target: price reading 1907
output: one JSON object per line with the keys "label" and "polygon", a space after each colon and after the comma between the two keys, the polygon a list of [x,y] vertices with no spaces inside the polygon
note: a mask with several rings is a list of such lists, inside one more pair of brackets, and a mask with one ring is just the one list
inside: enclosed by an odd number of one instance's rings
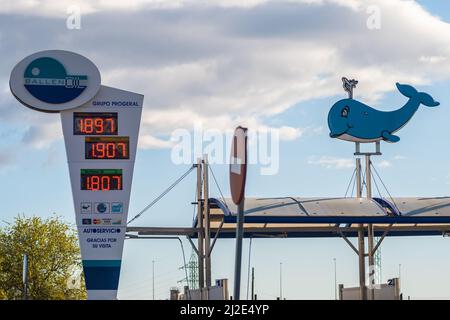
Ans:
{"label": "price reading 1907", "polygon": [[111,160],[120,159],[129,159],[129,137],[85,137],[85,159]]}

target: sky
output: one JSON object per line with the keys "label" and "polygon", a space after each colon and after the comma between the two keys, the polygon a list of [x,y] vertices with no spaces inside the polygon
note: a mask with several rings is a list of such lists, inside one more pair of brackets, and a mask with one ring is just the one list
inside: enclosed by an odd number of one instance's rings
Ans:
{"label": "sky", "polygon": [[[446,196],[450,187],[450,152],[447,147],[450,89],[450,4],[444,0],[401,1],[397,0],[360,1],[354,0],[241,1],[141,0],[118,1],[84,0],[0,0],[0,165],[1,225],[13,220],[17,214],[46,217],[56,213],[70,223],[75,223],[71,190],[59,116],[36,112],[19,105],[10,92],[8,82],[12,67],[27,55],[41,50],[60,49],[74,51],[91,59],[100,69],[103,84],[145,94],[144,105],[129,213],[131,218],[156,197],[188,168],[190,164],[175,164],[171,156],[173,145],[171,134],[178,129],[193,130],[195,126],[223,131],[242,125],[256,131],[278,130],[280,137],[278,172],[262,176],[259,163],[249,167],[247,195],[262,197],[289,196],[344,196],[353,168],[353,144],[329,138],[326,120],[329,109],[334,102],[346,96],[341,84],[342,75],[359,80],[354,97],[381,110],[395,110],[404,104],[405,98],[396,89],[395,82],[408,83],[430,94],[442,104],[435,109],[421,107],[411,121],[399,132],[400,142],[393,144],[382,143],[382,155],[373,162],[393,196]],[[274,299],[279,295],[279,263],[283,264],[283,296],[289,299],[334,299],[333,257],[337,262],[337,281],[347,286],[358,285],[357,257],[342,239],[255,239],[252,244],[251,263],[256,275],[255,289],[259,298]],[[381,247],[383,281],[398,275],[401,264],[402,292],[413,299],[449,299],[450,267],[449,240],[441,237],[387,238]],[[167,299],[170,287],[183,285],[182,257],[179,242],[167,240],[126,240],[119,291],[119,299],[152,299],[152,261],[155,260],[155,298]],[[195,177],[191,174],[167,196],[134,222],[133,226],[188,226],[192,224]],[[213,279],[226,278],[233,282],[234,240],[218,240],[213,253]],[[213,164],[212,168],[226,197],[230,195],[227,164]],[[67,21],[74,7],[81,10],[80,30],[68,28]],[[242,291],[246,295],[249,242],[245,240]],[[187,256],[191,255],[190,243],[183,241]],[[211,195],[218,197],[220,191],[212,184]],[[381,20],[373,21],[373,12],[378,12]]]}

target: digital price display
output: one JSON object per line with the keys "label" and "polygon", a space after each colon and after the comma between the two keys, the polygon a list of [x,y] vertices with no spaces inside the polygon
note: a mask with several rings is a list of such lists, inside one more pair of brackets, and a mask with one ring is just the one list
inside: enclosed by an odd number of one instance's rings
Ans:
{"label": "digital price display", "polygon": [[85,137],[85,159],[112,159],[129,159],[129,137]]}
{"label": "digital price display", "polygon": [[118,135],[118,116],[117,112],[111,112],[107,113],[101,112],[82,112],[74,112],[73,120],[74,122],[73,131],[74,135]]}
{"label": "digital price display", "polygon": [[123,183],[122,182],[122,169],[80,169],[81,181],[81,190],[99,191],[122,190]]}

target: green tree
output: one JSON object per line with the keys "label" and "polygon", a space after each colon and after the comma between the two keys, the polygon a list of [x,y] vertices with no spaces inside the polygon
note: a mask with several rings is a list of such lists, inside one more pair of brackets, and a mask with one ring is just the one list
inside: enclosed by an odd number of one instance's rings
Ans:
{"label": "green tree", "polygon": [[19,216],[15,219],[14,223],[0,229],[0,299],[23,299],[22,270],[23,254],[27,254],[29,262],[28,275],[29,280],[28,293],[28,299],[86,299],[86,293],[82,272],[80,253],[76,230],[56,216],[46,219],[38,217],[27,218]]}

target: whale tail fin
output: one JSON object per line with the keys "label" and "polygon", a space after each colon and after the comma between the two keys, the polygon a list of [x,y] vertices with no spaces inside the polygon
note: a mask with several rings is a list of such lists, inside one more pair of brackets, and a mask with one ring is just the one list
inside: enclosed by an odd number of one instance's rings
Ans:
{"label": "whale tail fin", "polygon": [[417,98],[421,104],[422,104],[429,107],[434,107],[439,105],[440,103],[436,101],[428,94],[423,92],[419,92],[413,87],[409,85],[406,85],[398,83],[396,85],[399,91],[405,96],[411,98]]}

